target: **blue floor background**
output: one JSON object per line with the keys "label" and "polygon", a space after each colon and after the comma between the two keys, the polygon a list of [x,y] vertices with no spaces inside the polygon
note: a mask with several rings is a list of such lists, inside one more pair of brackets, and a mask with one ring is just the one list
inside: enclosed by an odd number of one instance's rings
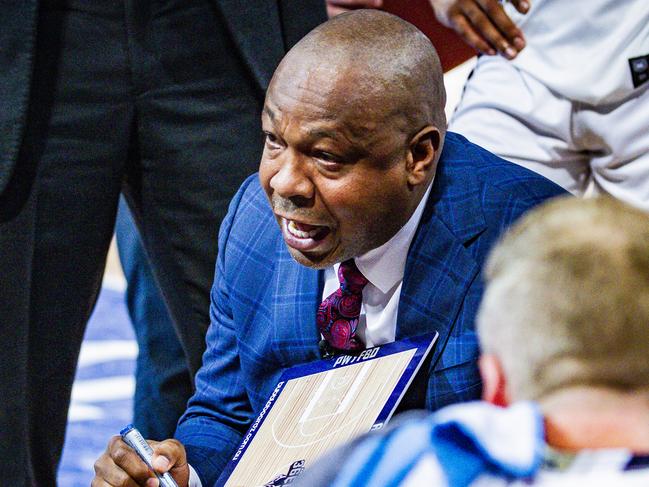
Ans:
{"label": "blue floor background", "polygon": [[123,292],[103,287],[96,306],[87,328],[73,390],[64,450],[58,478],[60,487],[88,487],[94,475],[93,464],[106,447],[110,438],[131,421],[134,384],[135,358],[137,353],[137,346],[125,305]]}

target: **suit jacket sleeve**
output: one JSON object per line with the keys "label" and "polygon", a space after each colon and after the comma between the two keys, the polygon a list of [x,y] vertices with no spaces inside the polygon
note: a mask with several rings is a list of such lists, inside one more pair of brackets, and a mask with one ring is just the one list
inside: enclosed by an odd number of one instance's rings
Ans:
{"label": "suit jacket sleeve", "polygon": [[226,262],[225,258],[229,235],[245,190],[256,176],[251,176],[242,186],[231,202],[228,214],[222,224],[219,235],[219,254],[217,259],[215,277],[211,293],[211,304],[210,309],[211,323],[206,336],[207,348],[203,358],[203,366],[196,375],[196,392],[189,402],[187,410],[181,418],[176,431],[176,438],[184,444],[187,451],[188,461],[198,473],[204,486],[213,485],[240,442],[251,421],[253,413],[248,399],[240,370],[238,343],[230,303],[230,289],[225,277]]}

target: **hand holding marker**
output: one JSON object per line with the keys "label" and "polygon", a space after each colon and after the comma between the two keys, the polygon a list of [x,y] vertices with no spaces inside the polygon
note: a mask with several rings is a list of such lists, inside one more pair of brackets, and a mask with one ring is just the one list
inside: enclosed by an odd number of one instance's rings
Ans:
{"label": "hand holding marker", "polygon": [[151,447],[142,436],[138,430],[131,424],[130,424],[120,431],[120,434],[124,442],[132,448],[145,463],[155,474],[159,481],[161,487],[179,487],[171,475],[167,472],[160,475],[153,469],[152,462],[153,451]]}

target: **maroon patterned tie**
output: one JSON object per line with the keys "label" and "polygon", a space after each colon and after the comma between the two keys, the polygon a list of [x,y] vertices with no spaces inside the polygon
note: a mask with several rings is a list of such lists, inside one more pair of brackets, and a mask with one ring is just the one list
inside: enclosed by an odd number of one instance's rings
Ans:
{"label": "maroon patterned tie", "polygon": [[318,309],[316,319],[319,331],[331,347],[338,350],[355,351],[364,349],[364,343],[355,335],[358,324],[362,299],[362,291],[368,281],[357,268],[352,258],[340,264],[338,271],[338,276],[340,283],[340,288],[327,297],[320,305]]}

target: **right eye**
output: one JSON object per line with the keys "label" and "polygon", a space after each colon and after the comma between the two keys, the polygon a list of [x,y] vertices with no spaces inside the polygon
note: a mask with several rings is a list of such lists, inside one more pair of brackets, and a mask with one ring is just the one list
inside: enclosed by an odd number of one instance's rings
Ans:
{"label": "right eye", "polygon": [[264,131],[265,140],[266,144],[269,148],[277,148],[281,147],[281,145],[278,139],[273,133]]}

